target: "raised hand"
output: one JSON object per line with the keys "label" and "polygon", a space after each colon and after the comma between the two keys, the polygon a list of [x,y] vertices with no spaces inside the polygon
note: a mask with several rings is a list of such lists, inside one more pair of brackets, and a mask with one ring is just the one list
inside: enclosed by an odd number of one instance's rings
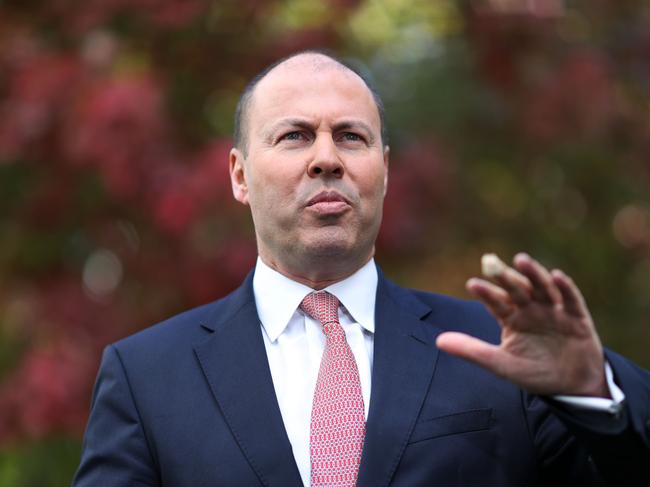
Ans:
{"label": "raised hand", "polygon": [[445,332],[438,336],[437,344],[440,349],[473,362],[533,393],[548,395],[560,394],[609,397],[604,370],[604,358],[602,346],[583,296],[571,278],[558,269],[550,271],[528,255],[520,252],[513,260],[514,269],[497,260],[486,270],[492,281],[472,277],[466,284],[468,291],[483,302],[501,325],[501,344],[494,345],[458,332]]}

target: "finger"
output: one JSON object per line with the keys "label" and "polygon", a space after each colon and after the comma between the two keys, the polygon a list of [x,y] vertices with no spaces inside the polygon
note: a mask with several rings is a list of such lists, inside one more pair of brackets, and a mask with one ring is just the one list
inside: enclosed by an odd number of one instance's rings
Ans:
{"label": "finger", "polygon": [[452,355],[471,361],[500,376],[507,370],[505,357],[499,346],[488,343],[474,337],[458,332],[444,332],[437,337],[436,342],[438,348]]}
{"label": "finger", "polygon": [[532,284],[528,278],[516,270],[509,266],[505,266],[503,271],[494,276],[495,281],[508,293],[513,303],[522,307],[527,305],[531,299]]}
{"label": "finger", "polygon": [[492,314],[498,318],[503,319],[510,315],[514,309],[509,294],[503,289],[496,285],[482,279],[472,278],[466,282],[466,289],[486,305]]}
{"label": "finger", "polygon": [[556,304],[561,303],[562,299],[561,294],[555,283],[549,271],[536,260],[525,253],[518,253],[514,259],[514,264],[517,270],[527,277],[531,283],[532,287],[531,294],[536,301],[549,304]]}
{"label": "finger", "polygon": [[578,317],[585,317],[589,315],[589,312],[584,298],[581,292],[572,279],[562,271],[558,269],[554,269],[551,273],[552,278],[560,293],[561,293],[564,309],[568,313]]}

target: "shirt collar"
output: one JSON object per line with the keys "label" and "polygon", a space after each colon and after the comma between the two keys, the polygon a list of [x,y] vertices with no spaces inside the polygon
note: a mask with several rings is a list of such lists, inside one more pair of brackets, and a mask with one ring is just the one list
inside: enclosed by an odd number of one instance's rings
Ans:
{"label": "shirt collar", "polygon": [[[275,341],[284,331],[305,296],[314,290],[307,286],[292,280],[268,266],[258,256],[253,279],[253,288],[258,314],[266,333],[271,341]],[[378,276],[376,267],[372,259],[348,278],[328,286],[325,290],[336,296],[354,320],[369,332],[374,333],[374,314]]]}

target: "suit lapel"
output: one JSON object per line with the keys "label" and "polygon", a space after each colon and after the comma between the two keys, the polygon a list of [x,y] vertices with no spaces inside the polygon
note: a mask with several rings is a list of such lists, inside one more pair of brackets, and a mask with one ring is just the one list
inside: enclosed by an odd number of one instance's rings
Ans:
{"label": "suit lapel", "polygon": [[212,333],[207,340],[195,346],[195,352],[220,410],[240,448],[264,486],[303,486],[293,455],[290,442],[286,433],[274,389],[260,327],[260,323],[253,297],[251,274],[240,288],[223,302],[216,311],[220,316],[201,325]]}
{"label": "suit lapel", "polygon": [[357,486],[378,487],[389,483],[400,460],[412,431],[431,381],[439,351],[434,345],[435,333],[420,320],[432,310],[407,291],[387,281],[380,273],[377,295],[371,398],[363,453]]}

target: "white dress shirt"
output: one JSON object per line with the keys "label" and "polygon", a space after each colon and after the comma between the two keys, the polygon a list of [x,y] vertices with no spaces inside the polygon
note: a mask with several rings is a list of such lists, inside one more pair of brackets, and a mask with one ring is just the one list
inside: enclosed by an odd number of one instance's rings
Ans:
{"label": "white dress shirt", "polygon": [[[312,402],[325,341],[321,324],[301,311],[299,307],[304,297],[314,290],[285,276],[270,268],[258,256],[253,281],[253,290],[274,387],[284,425],[292,447],[294,457],[304,485],[310,486],[310,430]],[[344,280],[328,286],[325,290],[336,296],[340,302],[339,319],[358,366],[366,419],[370,401],[375,323],[374,317],[378,274],[372,258],[366,265]],[[554,396],[558,400],[576,407],[615,413],[620,410],[624,395],[614,382],[609,364],[606,364],[606,375],[613,399],[567,396]]]}
{"label": "white dress shirt", "polygon": [[[303,313],[299,308],[303,298],[314,290],[290,279],[270,268],[258,258],[253,281],[253,287],[258,314],[262,325],[263,337],[276,395],[285,427],[304,486],[310,486],[310,430],[312,402],[325,341],[321,324]],[[375,322],[374,317],[375,303],[378,275],[373,259],[354,274],[346,279],[324,289],[337,297],[342,305],[339,309],[339,320],[346,334],[347,341],[354,355],[359,372],[365,413],[367,419],[370,396]]]}

